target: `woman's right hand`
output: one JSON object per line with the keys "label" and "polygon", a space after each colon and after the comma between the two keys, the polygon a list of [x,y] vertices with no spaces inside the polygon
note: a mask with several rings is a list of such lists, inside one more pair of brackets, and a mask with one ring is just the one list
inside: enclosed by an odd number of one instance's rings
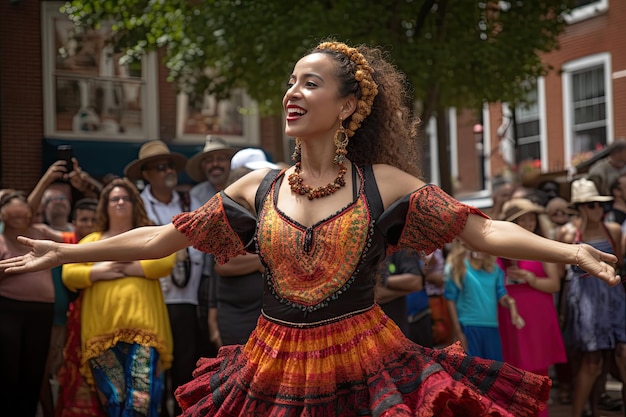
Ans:
{"label": "woman's right hand", "polygon": [[29,252],[23,255],[7,259],[0,261],[0,269],[7,274],[14,274],[38,271],[52,268],[61,264],[62,262],[59,255],[58,250],[60,244],[49,240],[37,240],[28,238],[20,235],[17,239],[19,243],[31,248]]}
{"label": "woman's right hand", "polygon": [[90,277],[92,282],[122,278],[126,276],[125,269],[127,263],[123,262],[107,261],[95,263],[92,267]]}

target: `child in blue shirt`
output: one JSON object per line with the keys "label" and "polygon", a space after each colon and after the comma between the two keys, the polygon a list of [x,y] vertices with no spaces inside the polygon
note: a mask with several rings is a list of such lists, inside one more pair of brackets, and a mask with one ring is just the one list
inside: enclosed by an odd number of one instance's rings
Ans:
{"label": "child in blue shirt", "polygon": [[497,265],[493,256],[479,252],[473,251],[466,247],[457,239],[453,244],[447,259],[445,270],[445,283],[444,296],[448,302],[454,332],[456,337],[462,344],[468,355],[502,361],[502,349],[498,327],[497,302],[506,308],[510,309],[512,323],[518,328],[524,327],[524,320],[519,316],[514,299],[507,294],[504,282],[504,274],[501,268]]}

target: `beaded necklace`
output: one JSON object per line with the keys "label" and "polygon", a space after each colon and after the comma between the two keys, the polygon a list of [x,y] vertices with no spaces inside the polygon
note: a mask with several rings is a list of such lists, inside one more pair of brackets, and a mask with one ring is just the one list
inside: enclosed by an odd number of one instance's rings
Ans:
{"label": "beaded necklace", "polygon": [[339,172],[335,180],[327,185],[314,188],[303,183],[303,180],[300,175],[301,171],[301,163],[300,161],[295,164],[293,173],[288,176],[288,181],[292,191],[299,195],[306,195],[310,201],[316,198],[322,198],[332,194],[346,184],[344,176],[347,171],[347,169],[343,163],[339,163]]}

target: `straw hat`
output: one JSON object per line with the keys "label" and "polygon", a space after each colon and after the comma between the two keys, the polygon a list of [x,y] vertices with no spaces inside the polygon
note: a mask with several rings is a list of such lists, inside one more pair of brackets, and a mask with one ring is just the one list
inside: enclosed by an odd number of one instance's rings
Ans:
{"label": "straw hat", "polygon": [[593,181],[586,178],[582,178],[572,182],[571,187],[571,191],[570,206],[576,206],[577,204],[591,202],[608,202],[613,200],[613,197],[600,195]]}
{"label": "straw hat", "polygon": [[231,160],[231,169],[234,170],[243,167],[253,170],[268,168],[275,169],[279,167],[277,165],[268,161],[265,154],[261,149],[253,148],[246,148],[235,153]]}
{"label": "straw hat", "polygon": [[235,151],[223,138],[209,135],[207,135],[203,150],[188,160],[186,167],[186,171],[190,178],[197,182],[201,182],[206,180],[206,173],[203,171],[201,166],[202,160],[207,154],[220,150],[227,150],[231,158]]}
{"label": "straw hat", "polygon": [[540,214],[545,212],[545,209],[541,206],[534,203],[528,199],[524,198],[514,198],[505,202],[502,209],[503,215],[503,219],[506,221],[513,221],[527,213],[533,213]]}
{"label": "straw hat", "polygon": [[579,213],[570,207],[570,203],[565,199],[561,197],[554,197],[547,202],[546,209],[546,214],[550,215],[554,214],[559,211],[563,211],[566,214],[570,214],[574,215]]}
{"label": "straw hat", "polygon": [[175,165],[176,172],[181,172],[185,166],[187,160],[186,157],[181,154],[171,152],[165,142],[158,140],[152,140],[143,144],[140,149],[138,155],[138,159],[131,162],[124,169],[124,175],[131,180],[135,181],[142,179],[141,169],[148,162],[166,157],[171,158]]}

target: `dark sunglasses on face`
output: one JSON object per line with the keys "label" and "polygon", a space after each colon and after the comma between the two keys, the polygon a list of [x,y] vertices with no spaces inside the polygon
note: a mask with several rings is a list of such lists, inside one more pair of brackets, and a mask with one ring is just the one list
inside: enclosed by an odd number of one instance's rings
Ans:
{"label": "dark sunglasses on face", "polygon": [[599,202],[586,202],[588,203],[584,203],[584,206],[590,209],[594,209],[598,207],[602,207],[602,204]]}
{"label": "dark sunglasses on face", "polygon": [[157,165],[149,166],[142,167],[143,170],[155,170],[159,172],[164,172],[168,170],[168,169],[175,170],[176,166],[173,162],[169,162],[165,163],[161,163]]}

